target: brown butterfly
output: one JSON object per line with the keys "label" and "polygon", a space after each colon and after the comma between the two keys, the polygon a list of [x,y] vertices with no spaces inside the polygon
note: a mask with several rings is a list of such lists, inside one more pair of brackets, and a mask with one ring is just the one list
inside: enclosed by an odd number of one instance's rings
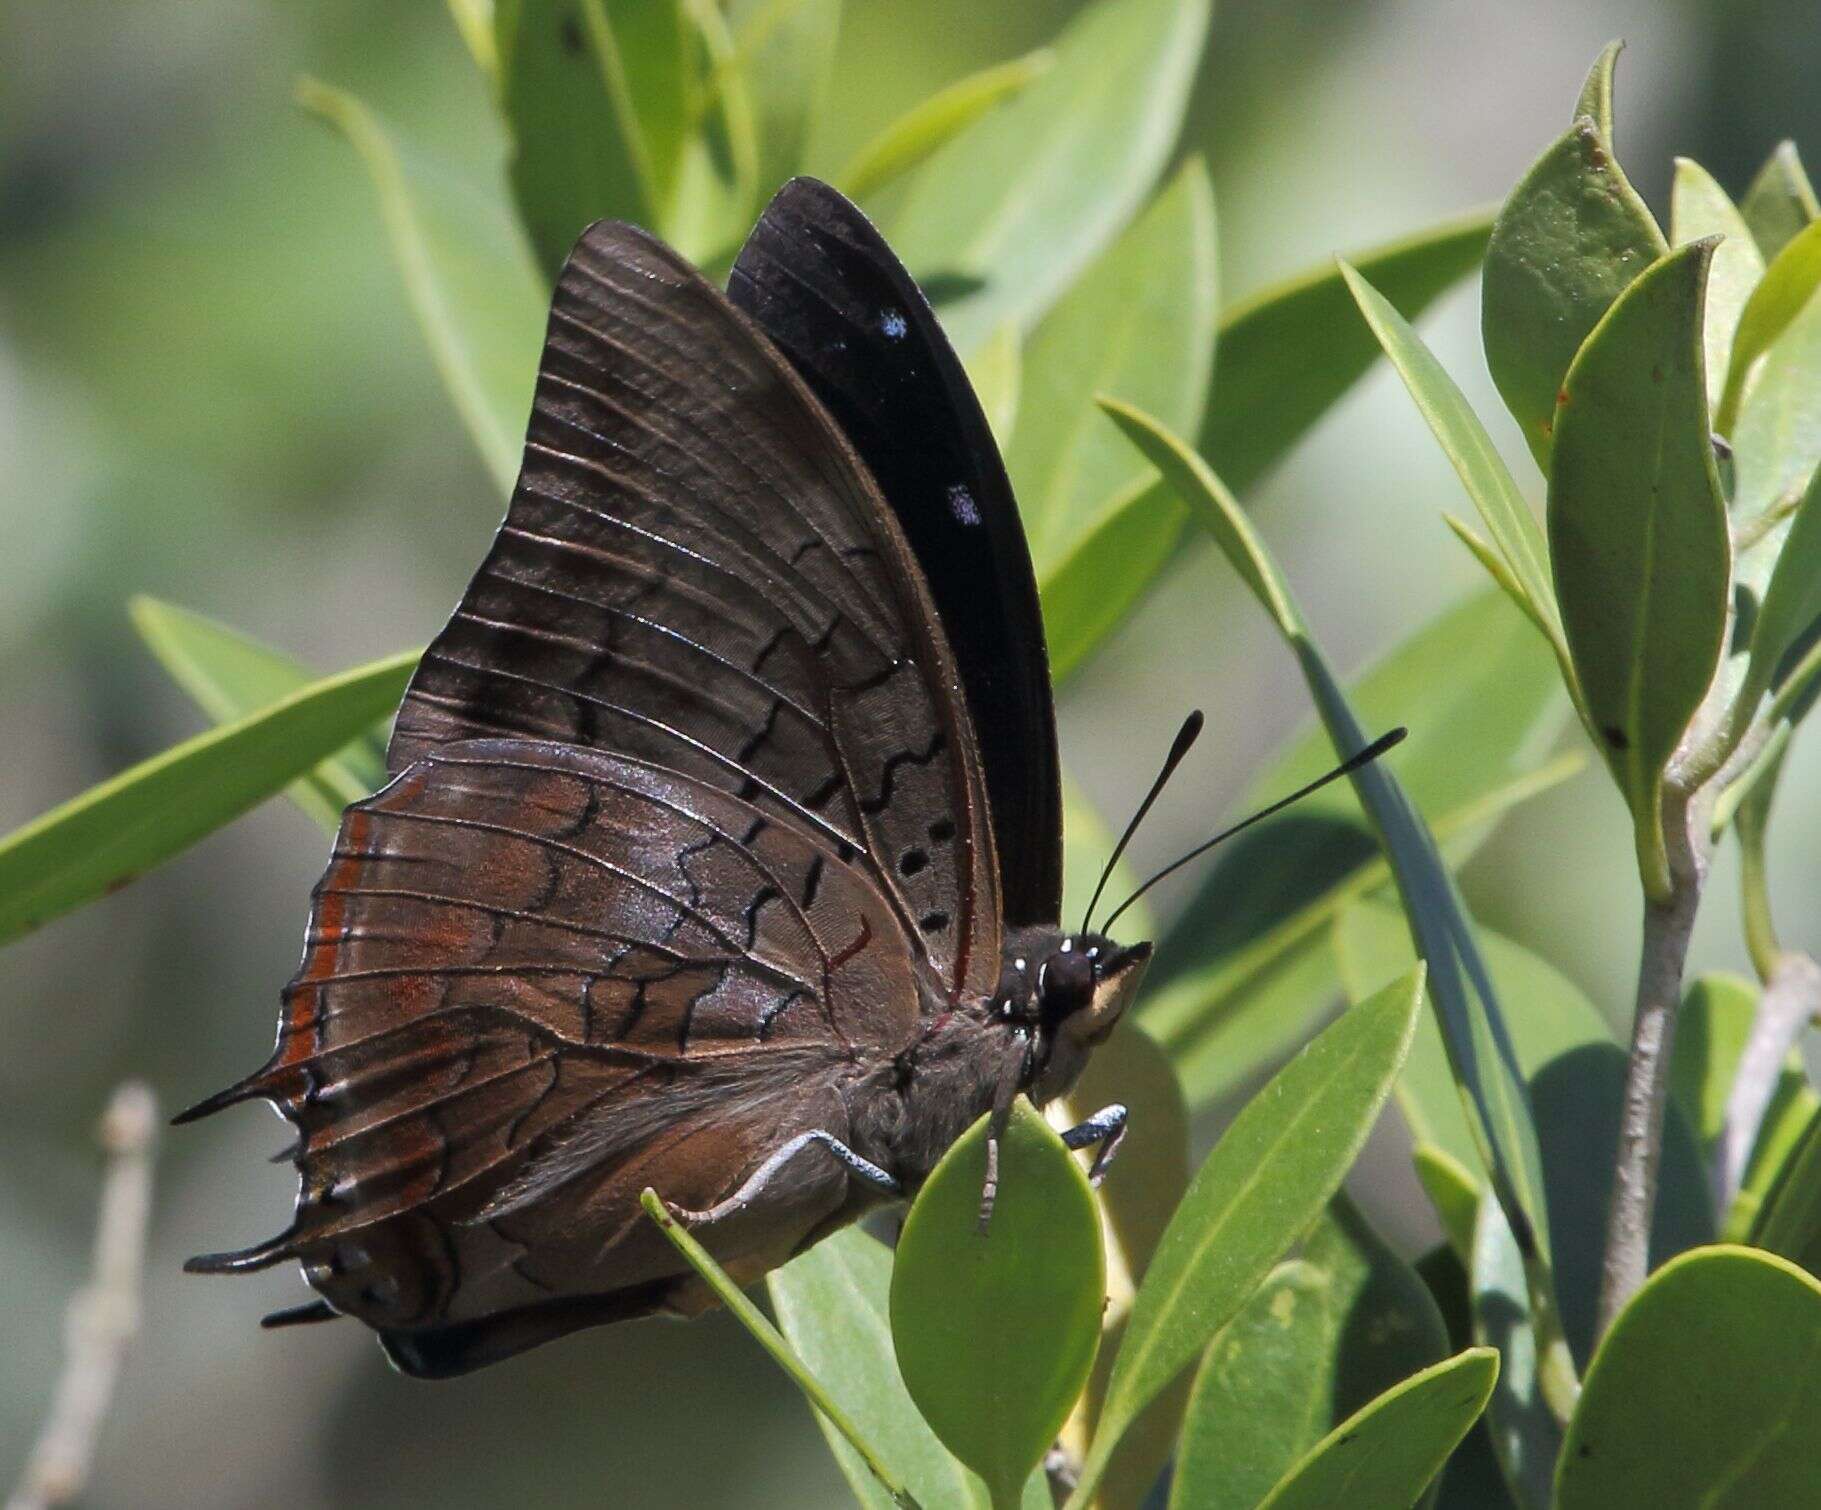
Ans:
{"label": "brown butterfly", "polygon": [[[637,1202],[655,1186],[736,1279],[748,1282],[879,1203],[913,1191],[959,1132],[1021,1091],[1042,1103],[1066,1091],[1130,1003],[1151,948],[1061,928],[1061,830],[1053,710],[1034,577],[1010,488],[978,402],[919,289],[860,212],[824,184],[797,179],[764,212],[723,294],[645,232],[605,221],[585,232],[558,278],[518,485],[493,548],[408,688],[389,750],[390,785],[345,813],[267,1066],[184,1116],[266,1096],[299,1128],[296,1220],[269,1243],[190,1261],[195,1272],[241,1272],[296,1259],[322,1299],[268,1323],[358,1316],[408,1374],[461,1374],[581,1327],[712,1303]],[[1110,1155],[1126,1113],[1114,1106],[1066,1135]]]}

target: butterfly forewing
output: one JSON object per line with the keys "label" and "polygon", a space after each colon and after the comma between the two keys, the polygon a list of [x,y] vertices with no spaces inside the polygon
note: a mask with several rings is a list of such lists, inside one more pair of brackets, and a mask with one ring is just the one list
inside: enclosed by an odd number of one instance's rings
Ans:
{"label": "butterfly forewing", "polygon": [[558,282],[520,478],[505,524],[451,622],[432,644],[401,708],[389,758],[394,771],[447,740],[513,734],[630,754],[694,776],[867,855],[952,992],[997,973],[999,907],[972,735],[945,641],[902,535],[846,440],[792,370],[721,294],[660,243],[631,227],[605,222],[584,234]]}
{"label": "butterfly forewing", "polygon": [[834,416],[872,474],[917,556],[961,672],[980,748],[997,840],[1004,914],[1009,926],[1057,922],[1061,900],[1061,809],[1054,715],[1036,582],[1015,501],[994,439],[967,378],[924,295],[866,217],[842,195],[813,179],[796,179],[779,191],[750,235],[729,277],[729,298],[757,321]]}

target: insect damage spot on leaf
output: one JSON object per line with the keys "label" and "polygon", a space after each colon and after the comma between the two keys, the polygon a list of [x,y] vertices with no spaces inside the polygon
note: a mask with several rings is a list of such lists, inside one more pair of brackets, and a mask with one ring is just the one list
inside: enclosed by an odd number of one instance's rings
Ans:
{"label": "insect damage spot on leaf", "polygon": [[1607,741],[1615,750],[1624,751],[1629,749],[1630,743],[1628,737],[1622,729],[1615,725],[1608,725],[1601,731]]}
{"label": "insect damage spot on leaf", "polygon": [[572,12],[564,16],[561,26],[561,41],[564,51],[571,55],[579,55],[585,51],[585,39],[580,22],[576,14]]}

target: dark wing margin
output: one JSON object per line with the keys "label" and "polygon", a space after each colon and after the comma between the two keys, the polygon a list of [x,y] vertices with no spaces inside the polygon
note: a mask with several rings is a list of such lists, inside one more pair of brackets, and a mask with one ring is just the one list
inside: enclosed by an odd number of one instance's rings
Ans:
{"label": "dark wing margin", "polygon": [[812,178],[797,178],[779,190],[748,239],[729,277],[729,298],[760,325],[839,423],[877,482],[917,557],[958,664],[981,751],[996,837],[1004,912],[1010,926],[1059,921],[1062,882],[1061,802],[1055,722],[1037,586],[1015,499],[994,439],[968,379],[921,290],[862,212],[837,191]]}
{"label": "dark wing margin", "polygon": [[813,833],[843,857],[861,851],[952,998],[990,991],[998,973],[1000,906],[980,757],[957,670],[916,560],[861,460],[802,379],[746,317],[672,251],[636,227],[601,221],[582,235],[557,281],[519,479],[504,523],[450,622],[429,647],[401,706],[388,759],[394,773],[453,740],[500,737],[553,741],[645,760],[709,784]]}

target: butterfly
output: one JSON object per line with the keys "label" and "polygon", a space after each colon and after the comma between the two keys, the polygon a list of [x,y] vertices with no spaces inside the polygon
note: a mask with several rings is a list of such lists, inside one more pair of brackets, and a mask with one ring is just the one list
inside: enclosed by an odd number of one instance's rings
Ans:
{"label": "butterfly", "polygon": [[[697,1313],[713,1301],[638,1205],[654,1186],[734,1278],[747,1283],[877,1205],[912,1193],[963,1129],[1025,1092],[1041,1104],[1063,1094],[1130,1005],[1152,948],[1061,926],[1062,830],[1054,712],[1035,579],[1009,481],[980,405],[921,290],[861,212],[826,184],[798,178],[777,193],[739,254],[725,295],[652,235],[618,222],[585,231],[557,279],[519,479],[492,549],[412,679],[394,723],[387,787],[344,814],[267,1064],[179,1120],[263,1096],[298,1128],[296,1218],[268,1243],[190,1260],[192,1272],[242,1272],[295,1260],[321,1298],[267,1324],[357,1316],[408,1375],[461,1375],[577,1329],[656,1312]],[[1126,1118],[1113,1106],[1064,1136],[1109,1158]]]}

